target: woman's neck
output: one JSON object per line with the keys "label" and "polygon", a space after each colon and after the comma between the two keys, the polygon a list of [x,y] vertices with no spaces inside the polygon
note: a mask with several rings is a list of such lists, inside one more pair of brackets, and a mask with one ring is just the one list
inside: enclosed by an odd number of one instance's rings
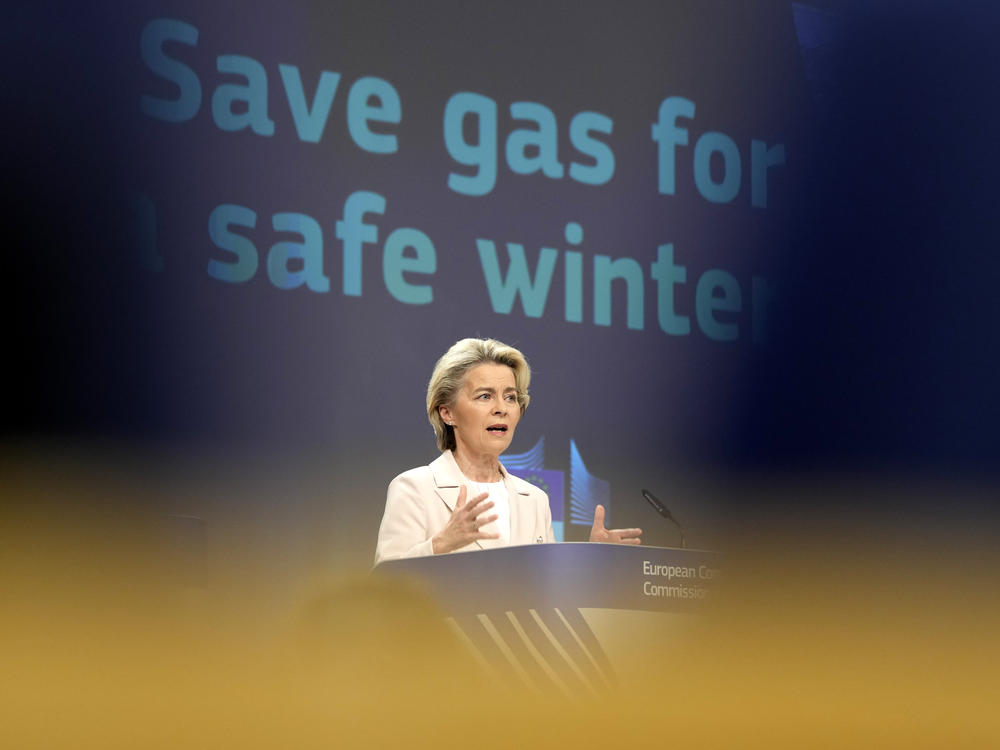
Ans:
{"label": "woman's neck", "polygon": [[502,480],[502,475],[498,458],[490,454],[484,454],[476,456],[471,456],[463,451],[460,447],[456,447],[453,452],[455,460],[463,474],[471,481],[483,483],[492,483]]}

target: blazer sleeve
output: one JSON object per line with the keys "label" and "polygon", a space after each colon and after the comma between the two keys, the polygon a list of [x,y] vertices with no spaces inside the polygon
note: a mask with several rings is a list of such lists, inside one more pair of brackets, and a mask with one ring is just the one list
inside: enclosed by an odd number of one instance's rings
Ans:
{"label": "blazer sleeve", "polygon": [[544,531],[544,542],[551,543],[555,541],[551,517],[551,509],[548,496],[545,492],[538,489],[541,496],[540,504],[541,506],[541,524]]}
{"label": "blazer sleeve", "polygon": [[384,560],[433,555],[431,536],[437,531],[430,528],[427,493],[420,490],[429,484],[430,477],[421,477],[422,472],[430,473],[429,467],[422,467],[397,476],[388,486],[385,510],[379,531],[375,557],[375,566]]}
{"label": "blazer sleeve", "polygon": [[547,543],[551,543],[555,542],[554,532],[552,524],[551,513],[551,509],[547,495],[543,498],[545,503],[544,508],[544,514],[546,531],[545,534],[545,540]]}

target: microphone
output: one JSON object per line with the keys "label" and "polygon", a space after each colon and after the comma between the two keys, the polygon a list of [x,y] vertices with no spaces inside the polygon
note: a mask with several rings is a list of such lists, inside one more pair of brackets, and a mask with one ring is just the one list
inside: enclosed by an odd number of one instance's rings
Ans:
{"label": "microphone", "polygon": [[677,526],[678,530],[680,534],[681,548],[686,550],[686,540],[685,533],[681,525],[666,506],[660,501],[648,490],[642,488],[641,494],[657,512],[657,513]]}

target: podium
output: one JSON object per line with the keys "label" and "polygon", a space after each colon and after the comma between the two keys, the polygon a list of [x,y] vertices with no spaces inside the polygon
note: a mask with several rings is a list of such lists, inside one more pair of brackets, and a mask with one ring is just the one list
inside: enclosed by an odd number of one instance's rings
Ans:
{"label": "podium", "polygon": [[617,666],[640,650],[644,643],[653,648],[661,638],[690,627],[693,615],[711,594],[712,584],[719,576],[720,554],[708,551],[592,543],[557,543],[526,545],[384,562],[375,569],[376,574],[416,579],[444,609],[453,628],[485,666],[514,687],[526,685],[543,691],[556,690],[570,694],[599,691],[619,683]]}

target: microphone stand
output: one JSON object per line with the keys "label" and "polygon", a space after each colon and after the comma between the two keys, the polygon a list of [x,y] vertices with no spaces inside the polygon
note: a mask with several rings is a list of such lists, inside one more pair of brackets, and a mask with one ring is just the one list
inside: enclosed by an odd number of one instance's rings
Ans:
{"label": "microphone stand", "polygon": [[686,536],[683,528],[667,507],[653,495],[650,491],[642,488],[641,494],[649,503],[659,515],[673,523],[677,528],[680,534],[681,548],[686,550]]}

